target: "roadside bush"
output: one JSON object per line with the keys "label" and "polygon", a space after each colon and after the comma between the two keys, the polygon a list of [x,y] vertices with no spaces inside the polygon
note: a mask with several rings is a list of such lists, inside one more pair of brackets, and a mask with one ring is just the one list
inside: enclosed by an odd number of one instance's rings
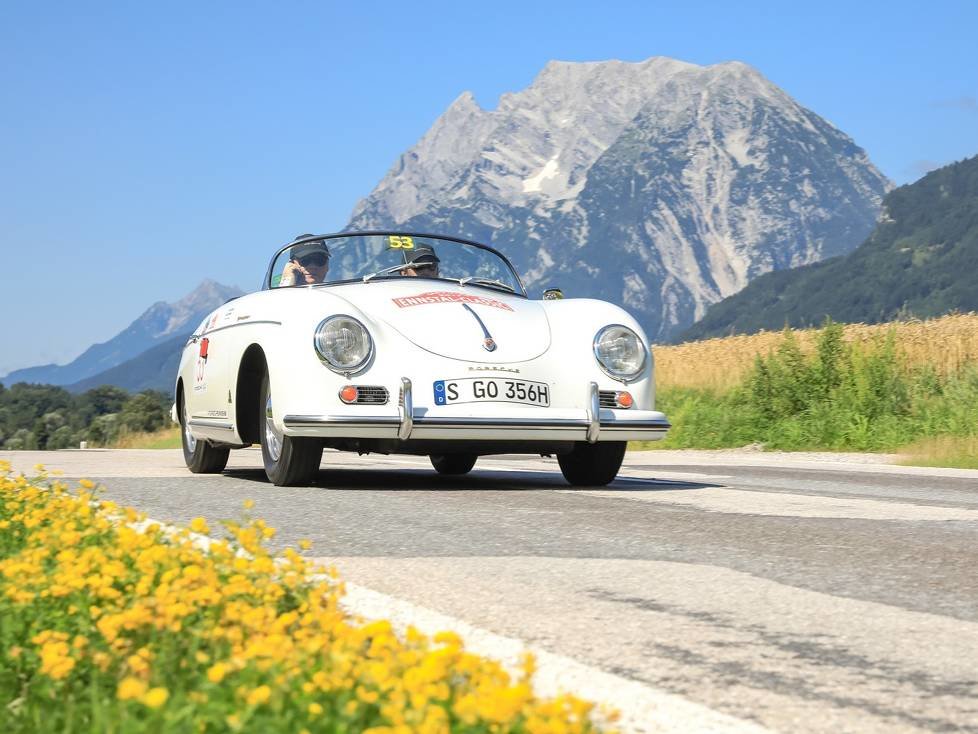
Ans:
{"label": "roadside bush", "polygon": [[56,429],[47,439],[46,448],[50,450],[66,449],[77,446],[77,442],[75,439],[75,434],[70,426],[65,425]]}
{"label": "roadside bush", "polygon": [[740,385],[725,391],[667,388],[659,390],[659,404],[675,426],[661,447],[720,448],[761,442],[766,448],[787,450],[816,449],[874,451],[892,450],[923,437],[947,434],[961,436],[978,435],[978,366],[968,364],[955,373],[943,376],[929,366],[908,367],[892,332],[863,343],[845,343],[842,326],[829,322],[818,332],[815,352],[807,354],[800,349],[795,334],[786,329],[781,342],[769,355],[756,357],[752,368]]}
{"label": "roadside bush", "polygon": [[134,395],[114,386],[101,386],[75,396],[60,387],[19,383],[7,389],[0,385],[0,446],[6,449],[58,449],[76,445],[78,440],[87,440],[94,445],[104,446],[111,445],[123,434],[152,432],[169,425],[170,396],[158,391],[145,391]]}
{"label": "roadside bush", "polygon": [[4,448],[10,450],[36,450],[38,446],[36,438],[33,433],[25,429],[19,429],[9,438],[5,441]]}
{"label": "roadside bush", "polygon": [[120,430],[118,413],[97,416],[90,425],[87,432],[88,439],[94,446],[105,446],[114,442],[118,437]]}
{"label": "roadside bush", "polygon": [[122,429],[132,432],[150,432],[163,427],[165,423],[169,423],[168,410],[161,402],[156,395],[149,393],[140,393],[128,399],[124,404],[119,415],[119,422]]}

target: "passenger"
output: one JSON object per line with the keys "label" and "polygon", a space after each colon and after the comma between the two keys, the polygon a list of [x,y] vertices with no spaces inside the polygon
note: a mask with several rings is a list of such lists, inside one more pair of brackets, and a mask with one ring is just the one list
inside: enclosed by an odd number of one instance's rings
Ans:
{"label": "passenger", "polygon": [[[292,247],[289,253],[289,260],[283,270],[279,287],[323,283],[329,268],[330,251],[323,239],[305,241]],[[305,234],[294,238],[300,240],[313,235]]]}
{"label": "passenger", "polygon": [[423,244],[416,248],[407,263],[412,266],[401,271],[404,275],[412,277],[423,277],[438,278],[440,274],[439,266],[440,260],[437,256],[432,246]]}

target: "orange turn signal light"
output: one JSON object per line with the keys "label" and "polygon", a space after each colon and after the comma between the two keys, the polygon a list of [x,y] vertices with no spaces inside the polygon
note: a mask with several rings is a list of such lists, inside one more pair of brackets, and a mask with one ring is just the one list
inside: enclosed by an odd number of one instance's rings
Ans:
{"label": "orange turn signal light", "polygon": [[351,385],[346,385],[339,392],[340,400],[346,404],[352,404],[357,401],[359,394],[358,387]]}
{"label": "orange turn signal light", "polygon": [[626,391],[620,391],[615,393],[615,402],[618,407],[623,408],[630,408],[634,404],[634,400],[631,394]]}

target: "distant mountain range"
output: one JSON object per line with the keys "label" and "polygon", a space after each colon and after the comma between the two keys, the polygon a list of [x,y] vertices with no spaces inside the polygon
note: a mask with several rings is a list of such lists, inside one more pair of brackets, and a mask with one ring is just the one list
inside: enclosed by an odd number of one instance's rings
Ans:
{"label": "distant mountain range", "polygon": [[885,198],[880,222],[866,241],[850,254],[792,270],[762,275],[737,294],[711,307],[704,318],[679,337],[683,341],[790,326],[801,327],[820,324],[827,316],[837,321],[875,323],[908,316],[931,317],[954,311],[978,311],[978,288],[975,283],[978,272],[978,156],[932,171],[917,182],[895,189]]}
{"label": "distant mountain range", "polygon": [[502,96],[496,110],[482,110],[469,92],[460,96],[413,148],[404,153],[370,195],[357,205],[347,229],[388,228],[457,234],[493,244],[510,256],[536,296],[546,287],[561,287],[568,296],[598,297],[623,305],[638,317],[653,340],[662,340],[689,327],[712,304],[736,292],[761,273],[798,266],[850,251],[872,230],[889,183],[846,134],[798,103],[754,69],[737,61],[704,67],[659,57],[639,63],[613,61],[590,63],[550,62],[526,90]]}
{"label": "distant mountain range", "polygon": [[77,358],[66,365],[51,364],[17,370],[0,379],[6,385],[22,382],[62,385],[75,392],[102,384],[112,384],[134,390],[150,388],[170,390],[176,373],[176,363],[171,374],[167,374],[167,366],[173,361],[166,350],[183,341],[214,308],[243,293],[240,289],[205,279],[195,290],[175,303],[156,302],[123,331],[106,342],[93,345]]}

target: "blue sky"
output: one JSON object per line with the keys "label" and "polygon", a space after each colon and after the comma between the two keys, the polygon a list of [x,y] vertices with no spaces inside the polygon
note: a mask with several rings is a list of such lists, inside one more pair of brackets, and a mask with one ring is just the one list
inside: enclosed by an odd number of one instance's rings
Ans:
{"label": "blue sky", "polygon": [[352,208],[462,91],[471,90],[483,107],[495,107],[500,94],[525,88],[548,60],[640,60],[660,54],[704,65],[733,59],[750,63],[802,103],[850,134],[890,179],[905,184],[935,166],[978,153],[978,2],[688,2],[676,2],[314,3],[42,3],[8,0],[0,5],[0,237],[4,279],[0,300],[4,329],[0,374],[21,366],[71,359],[91,343],[112,337],[154,301],[178,299],[207,276],[248,289],[256,288],[273,248],[302,231],[335,231],[344,225]]}

